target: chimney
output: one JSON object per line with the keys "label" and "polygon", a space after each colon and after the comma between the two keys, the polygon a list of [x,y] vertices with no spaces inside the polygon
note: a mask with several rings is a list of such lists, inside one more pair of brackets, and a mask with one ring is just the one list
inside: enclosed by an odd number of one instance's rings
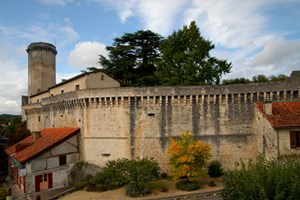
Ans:
{"label": "chimney", "polygon": [[41,132],[40,131],[37,131],[33,132],[34,141],[35,140],[36,140],[40,138],[41,136]]}
{"label": "chimney", "polygon": [[264,103],[263,111],[268,115],[272,115],[272,103],[270,102],[266,102],[268,103]]}

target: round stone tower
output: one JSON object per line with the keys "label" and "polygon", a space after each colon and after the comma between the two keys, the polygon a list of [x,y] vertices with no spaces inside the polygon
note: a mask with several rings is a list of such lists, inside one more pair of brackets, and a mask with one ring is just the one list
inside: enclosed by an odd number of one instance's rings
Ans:
{"label": "round stone tower", "polygon": [[28,54],[28,95],[29,97],[38,93],[48,90],[48,88],[56,84],[56,55],[57,53],[56,48],[54,45],[47,43],[39,42],[37,43],[31,43],[26,50]]}

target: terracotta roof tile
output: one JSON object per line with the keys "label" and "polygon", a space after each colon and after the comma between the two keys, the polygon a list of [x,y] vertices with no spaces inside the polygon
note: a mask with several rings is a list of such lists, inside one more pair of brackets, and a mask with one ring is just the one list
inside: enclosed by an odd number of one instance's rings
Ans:
{"label": "terracotta roof tile", "polygon": [[300,102],[275,102],[273,103],[272,104],[272,115],[267,115],[264,111],[264,104],[262,103],[256,103],[256,107],[263,113],[266,118],[274,128],[295,127],[300,127]]}
{"label": "terracotta roof tile", "polygon": [[6,149],[5,148],[5,152],[13,157],[21,163],[22,163],[35,156],[40,153],[56,144],[60,143],[61,142],[65,139],[77,133],[81,129],[78,127],[67,127],[63,128],[51,128],[43,129],[41,132],[41,137],[35,140],[34,139],[33,135],[30,136],[21,141],[14,145]]}

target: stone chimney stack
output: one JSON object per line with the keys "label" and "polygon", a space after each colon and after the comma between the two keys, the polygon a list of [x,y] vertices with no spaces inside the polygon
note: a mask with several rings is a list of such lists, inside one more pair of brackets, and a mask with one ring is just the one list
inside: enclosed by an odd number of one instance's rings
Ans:
{"label": "stone chimney stack", "polygon": [[264,112],[268,115],[272,115],[272,103],[270,102],[266,102],[268,103],[264,103],[264,107],[263,108]]}
{"label": "stone chimney stack", "polygon": [[34,138],[34,140],[36,140],[40,138],[41,136],[41,132],[40,131],[36,131],[32,133]]}

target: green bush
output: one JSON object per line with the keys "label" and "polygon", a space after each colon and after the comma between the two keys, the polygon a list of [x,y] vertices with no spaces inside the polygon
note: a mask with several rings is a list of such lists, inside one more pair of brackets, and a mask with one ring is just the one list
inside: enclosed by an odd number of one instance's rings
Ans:
{"label": "green bush", "polygon": [[76,190],[80,190],[84,188],[90,184],[91,180],[93,177],[93,175],[89,174],[85,176],[82,180],[75,184],[75,188]]}
{"label": "green bush", "polygon": [[211,177],[219,177],[223,175],[223,171],[221,162],[220,162],[216,160],[212,161],[208,166],[208,175]]}
{"label": "green bush", "polygon": [[89,191],[104,191],[118,188],[123,186],[129,183],[128,192],[131,195],[135,195],[136,193],[140,193],[137,195],[144,195],[146,189],[144,184],[146,184],[150,181],[159,178],[159,167],[157,163],[152,159],[145,158],[143,159],[131,160],[125,159],[121,159],[110,161],[108,161],[102,172],[100,172],[94,175],[88,175],[75,185],[76,190],[80,190],[84,188]]}
{"label": "green bush", "polygon": [[182,181],[178,181],[176,184],[176,188],[183,191],[191,191],[199,189],[201,186],[199,181],[192,181],[180,180]]}
{"label": "green bush", "polygon": [[263,157],[259,157],[256,164],[249,162],[247,168],[245,163],[241,161],[239,164],[242,169],[229,172],[224,175],[224,189],[222,193],[225,200],[234,199],[242,199],[246,200],[255,199],[268,199],[285,200],[300,199],[300,193],[299,189],[300,185],[300,159],[296,158],[285,158],[281,160],[267,160]]}
{"label": "green bush", "polygon": [[155,180],[159,178],[160,173],[160,169],[157,163],[152,159],[147,158],[143,158],[143,159],[130,160],[129,163],[128,168],[126,171],[126,176],[127,176],[130,183],[129,187],[128,191],[129,190],[128,194],[135,194],[139,192],[140,190],[140,195],[144,195],[145,193],[145,184],[149,183],[149,181]]}
{"label": "green bush", "polygon": [[143,195],[149,194],[151,193],[150,189],[145,185],[147,184],[140,184],[137,188],[135,184],[130,184],[126,186],[126,195],[132,197],[145,196]]}

